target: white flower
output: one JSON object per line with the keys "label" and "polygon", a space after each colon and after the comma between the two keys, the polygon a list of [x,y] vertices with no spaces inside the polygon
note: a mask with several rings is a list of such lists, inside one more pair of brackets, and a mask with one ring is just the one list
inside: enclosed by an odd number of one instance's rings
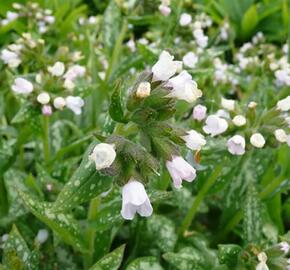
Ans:
{"label": "white flower", "polygon": [[192,19],[191,15],[186,13],[182,13],[180,18],[179,23],[181,26],[186,26],[190,24],[192,20]]}
{"label": "white flower", "polygon": [[195,106],[193,110],[193,118],[199,121],[202,121],[206,116],[207,108],[204,106],[199,104]]}
{"label": "white flower", "polygon": [[170,53],[166,51],[162,51],[162,52],[159,57],[159,59],[152,68],[153,76],[153,81],[161,80],[162,81],[166,81],[175,74],[177,70],[177,66],[176,61],[173,61],[174,57],[175,56],[170,55]]}
{"label": "white flower", "polygon": [[80,109],[84,106],[84,102],[83,99],[77,96],[67,96],[65,102],[66,102],[66,106],[71,110],[77,115],[80,115],[82,111],[82,109]]}
{"label": "white flower", "polygon": [[49,24],[53,24],[55,21],[55,17],[50,15],[48,16],[46,16],[44,17],[44,21],[48,23]]}
{"label": "white flower", "polygon": [[65,86],[63,87],[69,90],[72,90],[75,86],[75,84],[73,83],[74,82],[68,79],[67,78],[64,82],[63,86]]}
{"label": "white flower", "polygon": [[94,162],[95,162],[96,170],[99,170],[110,167],[114,161],[116,157],[116,154],[115,150],[114,145],[105,143],[99,143],[101,144],[97,144],[93,150],[92,154],[89,157],[90,160]]}
{"label": "white flower", "polygon": [[47,230],[45,229],[40,229],[37,234],[36,239],[37,242],[41,244],[43,244],[48,239],[48,235],[49,235]]}
{"label": "white flower", "polygon": [[53,104],[56,109],[60,109],[61,110],[65,107],[66,103],[65,99],[61,97],[58,97],[54,99]]}
{"label": "white flower", "polygon": [[289,244],[287,243],[289,242],[284,241],[282,242],[281,242],[278,244],[281,250],[282,251],[286,254],[289,252],[290,248]]}
{"label": "white flower", "polygon": [[250,103],[249,101],[248,108],[252,109],[256,108],[257,104],[256,102],[252,101]]}
{"label": "white flower", "polygon": [[59,77],[63,75],[65,70],[65,67],[64,63],[57,61],[59,62],[56,62],[53,66],[49,66],[48,69],[49,72],[54,76]]}
{"label": "white flower", "polygon": [[233,120],[234,125],[238,126],[241,127],[239,126],[244,126],[246,123],[246,118],[242,115],[237,115],[233,118],[232,122]]}
{"label": "white flower", "polygon": [[278,129],[274,131],[275,138],[280,142],[283,143],[287,142],[287,136],[286,132],[282,129]]}
{"label": "white flower", "polygon": [[171,8],[169,6],[165,5],[159,5],[159,10],[163,16],[167,17],[171,12]]}
{"label": "white flower", "polygon": [[169,96],[172,97],[182,100],[184,100],[190,103],[194,102],[197,99],[202,96],[202,92],[197,87],[197,83],[193,80],[192,79],[191,75],[186,71],[182,71],[180,74],[174,77],[169,80],[167,85],[173,88]]}
{"label": "white flower", "polygon": [[191,130],[186,133],[189,135],[182,136],[182,138],[186,143],[186,145],[189,149],[194,150],[200,150],[202,146],[203,146],[206,144],[206,140],[205,140],[203,135],[199,133],[194,130]]}
{"label": "white flower", "polygon": [[215,114],[216,115],[219,117],[226,119],[230,119],[230,115],[229,112],[223,109],[219,109]]}
{"label": "white flower", "polygon": [[135,52],[136,50],[136,45],[134,40],[132,39],[130,39],[126,44],[130,50],[131,52]]}
{"label": "white flower", "polygon": [[266,263],[267,259],[268,259],[267,256],[264,252],[262,252],[257,255],[259,262],[260,263],[256,266],[256,270],[269,270],[269,269]]}
{"label": "white flower", "polygon": [[151,89],[151,84],[149,82],[143,81],[145,82],[141,82],[138,87],[136,91],[136,96],[139,98],[144,98],[150,95]]}
{"label": "white flower", "polygon": [[122,205],[121,214],[124,219],[128,220],[132,220],[137,212],[140,216],[144,217],[148,217],[152,215],[153,211],[153,209],[143,184],[131,178],[129,182],[123,186],[122,191]]}
{"label": "white flower", "polygon": [[235,100],[222,98],[221,100],[221,104],[223,108],[227,110],[232,111],[235,109]]}
{"label": "white flower", "polygon": [[182,187],[182,180],[184,180],[188,182],[192,182],[196,177],[196,170],[180,156],[172,156],[172,160],[170,161],[166,161],[166,166],[173,180],[174,185],[177,189]]}
{"label": "white flower", "polygon": [[50,99],[50,98],[49,94],[44,92],[45,93],[42,93],[37,96],[37,100],[40,104],[44,105],[48,103],[49,103]]}
{"label": "white flower", "polygon": [[265,140],[263,136],[261,135],[263,134],[257,133],[253,134],[250,138],[250,142],[254,147],[258,148],[262,148],[265,144]]}
{"label": "white flower", "polygon": [[29,81],[25,79],[21,78],[16,78],[14,81],[14,83],[11,88],[12,88],[13,91],[18,94],[28,94],[32,92],[33,90],[33,84]]}
{"label": "white flower", "polygon": [[184,55],[183,60],[184,65],[190,68],[194,68],[196,65],[198,61],[198,59],[197,55],[192,52],[188,52],[188,53]]}
{"label": "white flower", "polygon": [[208,38],[204,33],[202,29],[197,29],[193,31],[193,35],[195,38],[196,42],[199,47],[203,48],[207,47],[208,43]]}
{"label": "white flower", "polygon": [[18,55],[18,54],[9,50],[5,49],[4,48],[1,52],[1,60],[11,68],[15,68],[18,67],[21,62],[21,60]]}
{"label": "white flower", "polygon": [[206,134],[210,134],[211,136],[215,136],[220,134],[226,131],[228,127],[228,124],[226,120],[216,115],[209,115],[206,120],[206,124],[203,128],[203,129]]}
{"label": "white flower", "polygon": [[290,110],[290,95],[285,98],[277,102],[277,108],[282,111],[286,111]]}
{"label": "white flower", "polygon": [[85,67],[84,67],[80,65],[74,65],[70,67],[67,71],[64,76],[65,79],[68,80],[72,81],[79,77],[83,77],[85,75],[85,71],[86,71]]}
{"label": "white flower", "polygon": [[9,22],[10,22],[18,18],[19,14],[18,16],[18,13],[9,11],[6,13],[6,17]]}
{"label": "white flower", "polygon": [[236,135],[232,137],[227,141],[228,150],[231,154],[236,155],[243,155],[245,152],[245,141],[244,137],[243,137],[239,135]]}

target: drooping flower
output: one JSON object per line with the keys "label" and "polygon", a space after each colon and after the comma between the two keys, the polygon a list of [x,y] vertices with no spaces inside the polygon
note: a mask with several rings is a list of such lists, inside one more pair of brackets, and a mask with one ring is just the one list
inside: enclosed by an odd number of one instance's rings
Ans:
{"label": "drooping flower", "polygon": [[65,67],[64,63],[57,61],[59,62],[56,62],[53,66],[49,66],[48,69],[49,72],[54,76],[59,77],[63,75],[65,70]]}
{"label": "drooping flower", "polygon": [[48,103],[49,103],[50,99],[50,98],[49,94],[44,92],[45,93],[42,93],[37,96],[37,100],[40,104],[44,105]]}
{"label": "drooping flower", "polygon": [[206,120],[206,124],[203,128],[203,129],[206,134],[210,134],[212,137],[220,134],[226,131],[228,127],[228,124],[226,120],[216,115],[209,115]]}
{"label": "drooping flower", "polygon": [[166,161],[166,166],[170,174],[173,181],[175,187],[177,188],[181,188],[182,186],[182,180],[184,180],[188,182],[192,182],[196,177],[196,170],[187,162],[180,156],[175,156],[173,155],[171,160]]}
{"label": "drooping flower", "polygon": [[204,106],[199,104],[195,106],[193,110],[193,118],[199,121],[203,121],[201,120],[205,119],[207,110],[208,109]]}
{"label": "drooping flower", "polygon": [[121,214],[124,219],[128,220],[132,220],[137,212],[141,217],[148,217],[152,215],[153,211],[153,209],[143,184],[139,182],[132,178],[131,178],[129,182],[125,185],[123,186],[122,191],[122,205]]}
{"label": "drooping flower", "polygon": [[101,144],[97,144],[93,150],[93,151],[89,157],[89,159],[94,162],[95,162],[96,170],[99,170],[107,168],[111,166],[114,161],[116,157],[116,152],[114,146],[115,145],[104,143],[99,143]]}
{"label": "drooping flower", "polygon": [[232,111],[235,109],[235,100],[222,98],[221,100],[221,104],[223,108],[227,110]]}
{"label": "drooping flower", "polygon": [[48,234],[49,235],[47,230],[45,229],[40,229],[38,232],[35,240],[40,244],[41,244],[45,243],[48,238]]}
{"label": "drooping flower", "polygon": [[142,82],[141,82],[138,87],[136,91],[136,96],[139,98],[144,98],[150,95],[151,89],[151,84],[148,82],[144,82],[146,81]]}
{"label": "drooping flower", "polygon": [[246,118],[242,115],[236,115],[233,119],[233,121],[234,125],[239,126],[237,127],[243,126],[245,125],[247,121],[246,122]]}
{"label": "drooping flower", "polygon": [[180,18],[179,23],[181,26],[186,26],[190,24],[192,20],[192,18],[190,14],[186,13],[182,13]]}
{"label": "drooping flower", "polygon": [[196,65],[198,61],[198,56],[192,52],[188,52],[188,53],[184,55],[182,60],[183,60],[184,65],[190,68],[194,68]]}
{"label": "drooping flower", "polygon": [[58,97],[54,99],[53,104],[55,108],[61,110],[65,107],[66,103],[65,99],[62,97]]}
{"label": "drooping flower", "polygon": [[232,137],[227,141],[228,150],[231,154],[236,155],[243,155],[245,152],[245,141],[244,137],[243,137],[239,135],[236,135]]}
{"label": "drooping flower", "polygon": [[20,94],[28,94],[32,92],[33,90],[33,84],[29,81],[25,79],[21,78],[16,78],[11,88],[15,93]]}
{"label": "drooping flower", "polygon": [[194,130],[191,130],[186,133],[189,135],[182,136],[182,138],[186,143],[186,145],[189,149],[194,150],[199,150],[206,144],[206,140],[205,140],[203,135],[199,133]]}
{"label": "drooping flower", "polygon": [[173,61],[174,57],[175,56],[170,55],[170,53],[166,51],[162,51],[162,52],[159,57],[159,59],[152,68],[153,76],[153,81],[158,81],[158,80],[162,81],[166,81],[176,73],[177,69],[177,61]]}
{"label": "drooping flower", "polygon": [[254,133],[250,138],[250,142],[254,147],[258,148],[262,148],[265,144],[265,140],[263,136],[261,135],[263,134],[258,133]]}
{"label": "drooping flower", "polygon": [[65,100],[67,108],[68,108],[73,111],[76,115],[80,115],[82,111],[82,107],[84,106],[84,102],[83,99],[77,96],[67,96]]}
{"label": "drooping flower", "polygon": [[188,102],[188,103],[192,103],[193,102],[202,96],[202,91],[198,89],[197,84],[193,79],[192,81],[192,76],[186,71],[182,71],[180,74],[172,78],[168,81],[167,85],[173,88],[169,96],[172,97],[176,98],[180,100],[184,100]]}
{"label": "drooping flower", "polygon": [[277,108],[282,111],[286,111],[290,110],[290,95],[285,98],[277,102]]}
{"label": "drooping flower", "polygon": [[287,139],[288,137],[286,133],[283,129],[278,129],[274,131],[275,138],[280,142],[283,143],[287,142]]}

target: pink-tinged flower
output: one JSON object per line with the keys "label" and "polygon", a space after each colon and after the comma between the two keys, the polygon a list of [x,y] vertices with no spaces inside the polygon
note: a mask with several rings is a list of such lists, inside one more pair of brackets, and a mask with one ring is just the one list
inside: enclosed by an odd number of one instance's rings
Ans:
{"label": "pink-tinged flower", "polygon": [[186,142],[186,145],[189,149],[194,150],[199,150],[206,144],[206,140],[205,140],[203,135],[199,133],[194,130],[191,130],[186,133],[189,135],[183,136],[182,135],[182,139]]}
{"label": "pink-tinged flower", "polygon": [[171,161],[166,161],[166,166],[172,178],[175,187],[177,188],[181,188],[182,186],[182,180],[184,180],[188,182],[192,182],[196,177],[196,170],[187,162],[180,156],[174,156],[173,154]]}
{"label": "pink-tinged flower", "polygon": [[190,68],[194,68],[198,62],[198,56],[192,52],[188,52],[188,53],[184,55],[182,60],[183,60],[184,65]]}
{"label": "pink-tinged flower", "polygon": [[192,20],[192,19],[191,15],[186,13],[182,13],[180,18],[179,23],[181,26],[186,26],[190,24]]}
{"label": "pink-tinged flower", "polygon": [[52,107],[49,105],[46,105],[42,106],[42,114],[46,116],[50,116],[52,113]]}
{"label": "pink-tinged flower", "polygon": [[168,81],[167,85],[173,88],[169,96],[172,97],[176,98],[180,100],[184,100],[188,102],[188,103],[192,103],[193,102],[202,96],[202,91],[198,88],[197,84],[193,79],[192,81],[192,76],[186,71],[182,71],[180,74],[172,78]]}
{"label": "pink-tinged flower", "polygon": [[159,57],[159,59],[156,63],[152,68],[153,76],[153,81],[166,81],[171,77],[177,72],[178,65],[177,62],[179,61],[173,61],[174,57],[175,56],[170,55],[170,53],[166,51],[162,51],[162,52]]}
{"label": "pink-tinged flower", "polygon": [[281,242],[278,244],[281,250],[282,251],[286,254],[289,252],[290,248],[289,244],[287,243],[289,242],[284,241],[282,242]]}
{"label": "pink-tinged flower", "polygon": [[74,65],[70,67],[64,75],[65,80],[72,81],[73,81],[77,78],[79,77],[83,77],[84,76],[86,71],[85,67],[84,67],[80,65]]}
{"label": "pink-tinged flower", "polygon": [[235,135],[229,139],[227,143],[228,149],[229,152],[234,155],[243,155],[245,152],[245,141],[244,137],[243,137],[239,135]]}
{"label": "pink-tinged flower", "polygon": [[218,115],[212,115],[208,116],[205,123],[207,124],[203,127],[203,129],[206,134],[210,134],[212,137],[220,134],[226,131],[228,127],[228,124],[226,120],[217,116]]}
{"label": "pink-tinged flower", "polygon": [[132,178],[127,184],[123,186],[122,191],[122,205],[121,214],[124,219],[128,220],[132,220],[137,212],[140,216],[147,217],[152,215],[153,211],[153,209],[143,184],[139,182]]}
{"label": "pink-tinged flower", "polygon": [[160,6],[159,4],[159,10],[163,16],[167,17],[171,12],[171,8],[169,6],[161,4]]}
{"label": "pink-tinged flower", "polygon": [[12,88],[13,92],[15,92],[17,94],[28,94],[32,92],[33,90],[33,84],[29,81],[25,79],[21,78],[16,78],[14,82],[14,83],[11,88]]}
{"label": "pink-tinged flower", "polygon": [[199,104],[195,106],[193,110],[193,117],[195,120],[202,121],[204,118],[205,120],[207,109],[205,106]]}
{"label": "pink-tinged flower", "polygon": [[82,107],[84,106],[84,102],[82,98],[73,96],[68,96],[65,100],[67,108],[68,108],[73,111],[76,115],[80,115],[82,111]]}

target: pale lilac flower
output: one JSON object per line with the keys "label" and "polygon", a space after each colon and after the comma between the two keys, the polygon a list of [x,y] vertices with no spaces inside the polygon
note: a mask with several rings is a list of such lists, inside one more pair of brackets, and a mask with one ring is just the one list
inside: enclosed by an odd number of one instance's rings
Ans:
{"label": "pale lilac flower", "polygon": [[195,106],[193,110],[193,118],[199,121],[203,121],[201,120],[205,119],[207,110],[208,109],[204,106],[199,104]]}
{"label": "pale lilac flower", "polygon": [[107,168],[111,166],[114,161],[116,157],[115,145],[104,143],[100,143],[98,144],[97,144],[93,150],[93,151],[89,157],[89,159],[95,163],[96,169],[97,170],[99,170]]}
{"label": "pale lilac flower", "polygon": [[177,188],[181,188],[182,186],[182,180],[184,180],[188,182],[192,182],[196,177],[196,170],[187,162],[180,156],[174,156],[173,154],[171,162],[170,160],[166,161],[166,166],[170,174],[173,181],[175,187]]}
{"label": "pale lilac flower", "polygon": [[170,53],[166,51],[162,51],[161,55],[160,53],[159,59],[156,64],[152,67],[153,77],[153,81],[158,81],[158,80],[162,81],[166,81],[176,73],[177,69],[177,65],[176,62],[178,61],[173,61],[174,57],[175,56],[170,55]]}
{"label": "pale lilac flower", "polygon": [[42,114],[46,116],[50,116],[52,113],[52,107],[49,105],[46,105],[42,106]]}
{"label": "pale lilac flower", "polygon": [[45,229],[40,229],[38,232],[35,240],[40,244],[41,244],[45,243],[48,238],[49,234],[47,230]]}
{"label": "pale lilac flower", "polygon": [[159,10],[163,16],[167,17],[171,12],[171,8],[169,6],[161,4],[160,6],[159,4]]}
{"label": "pale lilac flower", "polygon": [[194,68],[196,65],[198,61],[198,56],[192,52],[188,52],[188,53],[184,55],[183,60],[184,65],[190,68]]}
{"label": "pale lilac flower", "polygon": [[286,111],[290,110],[290,95],[285,98],[277,102],[277,108],[282,111]]}
{"label": "pale lilac flower", "polygon": [[204,33],[202,29],[197,29],[193,31],[193,35],[195,38],[196,42],[199,47],[203,48],[207,47],[208,43],[208,38]]}
{"label": "pale lilac flower", "polygon": [[229,152],[234,155],[243,155],[245,152],[245,141],[244,137],[243,137],[239,135],[235,135],[229,139],[227,143],[228,149]]}
{"label": "pale lilac flower", "polygon": [[194,130],[191,130],[186,133],[189,135],[182,136],[182,138],[186,143],[186,145],[189,149],[194,150],[199,150],[206,144],[206,140],[205,140],[203,135],[199,133]]}
{"label": "pale lilac flower", "polygon": [[64,75],[63,77],[67,80],[72,81],[73,81],[77,78],[79,77],[83,77],[85,75],[85,71],[86,71],[85,67],[84,67],[80,65],[74,65],[70,67]]}
{"label": "pale lilac flower", "polygon": [[287,243],[289,242],[283,241],[278,244],[281,250],[282,251],[286,254],[289,252],[290,248],[289,244]]}
{"label": "pale lilac flower", "polygon": [[59,62],[56,62],[53,66],[49,66],[48,69],[49,72],[54,76],[59,77],[63,75],[65,70],[65,67],[64,63],[57,61]]}
{"label": "pale lilac flower", "polygon": [[209,115],[206,120],[206,124],[203,128],[203,129],[206,134],[210,134],[212,137],[220,134],[226,131],[228,127],[228,124],[226,120],[216,115]]}
{"label": "pale lilac flower", "polygon": [[136,45],[134,40],[132,39],[130,39],[126,44],[130,50],[131,52],[135,52],[136,50]]}
{"label": "pale lilac flower", "polygon": [[122,205],[121,214],[124,219],[128,220],[132,220],[137,212],[141,217],[148,217],[152,215],[153,211],[153,209],[143,184],[139,182],[132,178],[131,178],[129,182],[125,185],[123,186],[122,191]]}
{"label": "pale lilac flower", "polygon": [[33,84],[29,81],[25,79],[21,78],[16,78],[14,81],[14,83],[11,88],[12,88],[13,91],[18,94],[28,94],[32,92],[33,90]]}
{"label": "pale lilac flower", "polygon": [[65,100],[67,108],[68,108],[73,111],[76,115],[80,115],[82,111],[82,107],[84,106],[84,102],[83,99],[77,96],[67,96]]}
{"label": "pale lilac flower", "polygon": [[263,134],[257,133],[253,134],[250,138],[250,142],[254,147],[258,148],[262,148],[265,144],[265,140],[263,136],[261,135]]}
{"label": "pale lilac flower", "polygon": [[194,101],[202,96],[202,92],[198,89],[197,84],[192,78],[190,74],[186,71],[182,71],[180,74],[170,79],[169,80],[167,85],[173,88],[169,96],[172,97],[176,98],[180,100],[184,100],[190,103],[194,102]]}
{"label": "pale lilac flower", "polygon": [[181,26],[186,26],[190,24],[192,20],[192,18],[190,14],[186,13],[182,13],[180,18],[179,23]]}
{"label": "pale lilac flower", "polygon": [[1,60],[11,68],[15,68],[19,66],[21,62],[21,59],[20,59],[18,54],[15,52],[5,49],[4,48],[1,52]]}

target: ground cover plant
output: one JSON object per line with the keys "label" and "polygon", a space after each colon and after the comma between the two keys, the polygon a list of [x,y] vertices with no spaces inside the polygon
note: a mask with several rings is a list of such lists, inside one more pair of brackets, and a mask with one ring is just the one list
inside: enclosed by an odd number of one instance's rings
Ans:
{"label": "ground cover plant", "polygon": [[198,0],[90,0],[18,1],[0,1],[0,269],[22,269],[159,270],[252,270],[290,270],[290,201],[289,197],[290,121],[289,6],[289,0]]}

